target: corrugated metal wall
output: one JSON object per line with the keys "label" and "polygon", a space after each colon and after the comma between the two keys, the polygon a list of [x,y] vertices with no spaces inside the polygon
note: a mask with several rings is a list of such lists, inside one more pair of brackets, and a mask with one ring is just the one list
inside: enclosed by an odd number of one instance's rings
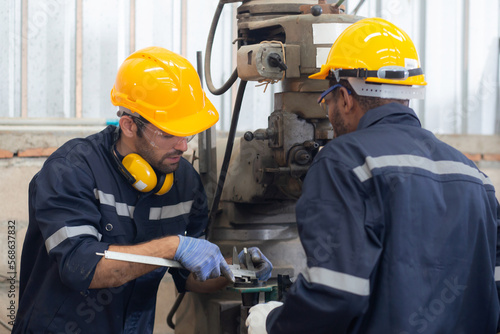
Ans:
{"label": "corrugated metal wall", "polygon": [[[0,102],[0,117],[23,118],[49,117],[66,118],[113,118],[115,109],[110,103],[109,94],[118,66],[129,53],[146,46],[159,45],[182,54],[196,65],[196,51],[205,51],[207,35],[218,0],[0,0]],[[499,133],[499,68],[500,4],[498,0],[433,0],[367,0],[359,7],[358,15],[383,17],[400,26],[411,36],[420,52],[428,84],[426,101],[412,103],[427,129],[438,133],[477,134]],[[235,37],[235,9],[240,3],[226,5],[217,30],[212,57],[212,75],[216,86],[221,85],[230,75],[234,66],[233,41]],[[240,130],[253,129],[267,126],[267,116],[272,110],[272,94],[280,88],[275,85],[263,93],[264,88],[249,83],[240,120]],[[222,115],[218,128],[226,131],[229,127],[232,99],[231,95],[213,96],[208,94]],[[351,13],[361,1],[346,0],[347,12]]]}

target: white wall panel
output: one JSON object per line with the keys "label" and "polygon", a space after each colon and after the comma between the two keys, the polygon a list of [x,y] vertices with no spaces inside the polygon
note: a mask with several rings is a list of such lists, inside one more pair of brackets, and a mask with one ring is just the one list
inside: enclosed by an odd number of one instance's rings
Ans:
{"label": "white wall panel", "polygon": [[461,41],[462,29],[456,29],[461,27],[462,17],[461,2],[435,1],[427,9],[426,46],[426,67],[424,71],[426,76],[427,86],[425,109],[425,120],[424,127],[434,132],[443,133],[459,132],[461,128],[461,113],[460,104],[458,100],[462,83],[461,78],[461,65],[462,46]]}
{"label": "white wall panel", "polygon": [[497,108],[496,101],[498,89],[497,82],[499,47],[499,35],[497,34],[499,23],[499,19],[495,4],[487,0],[477,0],[471,1],[470,16],[470,25],[468,89],[468,104],[467,133],[483,134],[494,134],[495,124],[494,120],[496,116]]}
{"label": "white wall panel", "polygon": [[7,0],[2,2],[0,9],[0,45],[3,45],[0,49],[0,78],[0,101],[2,101],[0,109],[0,116],[17,117],[21,117],[21,2],[16,0]]}
{"label": "white wall panel", "polygon": [[[115,109],[110,100],[110,92],[113,86],[117,70],[124,56],[129,50],[118,50],[118,39],[119,33],[127,32],[128,37],[129,25],[128,15],[122,20],[118,20],[118,16],[127,14],[126,6],[120,6],[121,2],[129,3],[123,0],[83,0],[83,57],[82,92],[83,100],[82,113],[84,118],[111,118],[115,116]],[[121,42],[122,48],[128,49],[126,45]],[[118,11],[121,7],[123,12]]]}
{"label": "white wall panel", "polygon": [[[211,75],[213,83],[216,88],[220,87],[225,83],[232,73],[236,65],[232,62],[232,53],[233,45],[232,43],[235,38],[233,34],[233,25],[235,21],[233,17],[233,5],[227,3],[223,9],[217,27],[212,48],[211,63]],[[216,1],[188,1],[187,20],[187,59],[197,68],[197,52],[202,51],[202,66],[204,66],[206,53],[205,52],[208,36],[212,21],[218,2]],[[228,130],[230,126],[230,122],[232,106],[231,90],[223,95],[216,96],[210,93],[206,85],[206,79],[203,72],[203,85],[211,102],[212,102],[220,114],[220,119],[217,125],[217,129],[222,130]],[[233,89],[237,90],[237,85],[233,85]]]}
{"label": "white wall panel", "polygon": [[53,117],[74,117],[74,105],[75,50],[74,38],[75,30],[75,1],[49,0],[30,0],[28,4],[28,32],[27,36],[28,42],[27,48],[28,66],[27,70],[28,76],[27,88],[28,94],[28,117],[45,117],[49,115]]}
{"label": "white wall panel", "polygon": [[[380,16],[397,24],[409,34],[419,50],[428,82],[426,102],[411,104],[427,129],[440,133],[492,134],[500,131],[500,123],[498,107],[500,90],[498,83],[499,69],[500,5],[498,0],[423,1],[419,0],[366,0],[357,14],[368,17]],[[218,1],[166,0],[82,0],[82,53],[80,58],[82,66],[82,118],[113,118],[115,108],[108,99],[119,65],[131,51],[152,45],[159,45],[178,53],[183,52],[196,68],[196,53],[201,50],[204,61],[208,32]],[[0,51],[0,102],[0,117],[22,117],[21,100],[27,107],[27,117],[75,117],[75,69],[76,0],[24,0],[27,4],[27,16],[22,20],[21,0],[2,0],[0,4],[0,41],[3,46]],[[235,10],[241,3],[225,5],[215,36],[211,66],[214,85],[219,88],[230,76],[234,68]],[[264,94],[264,87],[253,87],[257,84],[249,81],[246,93],[238,130],[242,131],[265,127],[268,115],[272,112],[273,93],[280,90],[280,84],[268,87]],[[221,96],[208,95],[221,114],[221,119],[217,126],[219,130],[228,130],[237,84],[231,91]],[[22,40],[27,42],[26,86],[22,86]],[[356,7],[359,1],[347,0],[348,12]],[[21,36],[22,23],[27,27],[26,36]],[[464,13],[468,13],[469,21],[464,22]],[[463,37],[471,36],[465,43]]]}
{"label": "white wall panel", "polygon": [[146,1],[136,1],[136,50],[151,46],[160,46],[177,53],[181,53],[180,36],[180,1],[178,0],[150,0]]}

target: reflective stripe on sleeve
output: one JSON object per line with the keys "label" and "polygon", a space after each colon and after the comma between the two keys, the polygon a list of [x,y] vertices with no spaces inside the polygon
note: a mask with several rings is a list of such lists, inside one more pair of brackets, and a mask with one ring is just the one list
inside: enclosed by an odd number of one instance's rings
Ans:
{"label": "reflective stripe on sleeve", "polygon": [[319,267],[311,267],[304,272],[304,276],[308,282],[324,285],[333,288],[343,291],[362,296],[370,296],[370,283],[368,279],[366,279],[347,274]]}
{"label": "reflective stripe on sleeve", "polygon": [[96,228],[90,225],[84,225],[80,226],[65,226],[61,228],[50,236],[45,242],[46,248],[48,253],[49,252],[65,240],[69,238],[78,236],[83,235],[90,235],[95,237],[99,241],[101,240],[102,236],[97,230]]}
{"label": "reflective stripe on sleeve", "polygon": [[498,281],[496,282],[500,281],[500,267],[496,266],[498,267],[495,267],[495,271],[494,275],[495,281]]}
{"label": "reflective stripe on sleeve", "polygon": [[388,156],[373,157],[369,156],[365,159],[365,163],[353,169],[353,171],[360,181],[364,182],[372,177],[372,171],[377,168],[396,167],[404,168],[409,167],[422,169],[438,175],[455,174],[459,174],[476,178],[486,185],[493,185],[490,179],[476,169],[461,162],[445,160],[439,161],[434,161],[424,157],[413,155],[392,155]]}
{"label": "reflective stripe on sleeve", "polygon": [[113,194],[109,194],[105,193],[100,190],[96,189],[94,189],[94,194],[101,204],[110,206],[115,207],[116,211],[119,216],[123,216],[133,218],[133,215],[135,208],[134,206],[130,206],[125,203],[116,202]]}
{"label": "reflective stripe on sleeve", "polygon": [[175,205],[151,208],[149,218],[151,220],[157,220],[176,217],[185,214],[190,213],[192,205],[194,201],[190,200],[191,201],[182,202]]}

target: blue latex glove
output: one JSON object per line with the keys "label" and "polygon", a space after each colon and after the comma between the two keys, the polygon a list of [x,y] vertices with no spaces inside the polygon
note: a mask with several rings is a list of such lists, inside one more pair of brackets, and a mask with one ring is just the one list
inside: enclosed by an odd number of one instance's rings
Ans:
{"label": "blue latex glove", "polygon": [[[252,247],[247,249],[253,264],[256,270],[256,276],[259,280],[263,281],[267,281],[271,277],[271,273],[273,268],[272,264],[257,247]],[[245,255],[243,251],[241,251],[238,256],[239,262],[244,265],[246,263],[245,259]]]}
{"label": "blue latex glove", "polygon": [[229,280],[233,282],[235,281],[234,275],[222,255],[218,246],[206,240],[183,236],[179,235],[179,245],[174,256],[174,260],[179,261],[185,268],[193,273],[198,280],[203,281],[221,276],[221,274]]}

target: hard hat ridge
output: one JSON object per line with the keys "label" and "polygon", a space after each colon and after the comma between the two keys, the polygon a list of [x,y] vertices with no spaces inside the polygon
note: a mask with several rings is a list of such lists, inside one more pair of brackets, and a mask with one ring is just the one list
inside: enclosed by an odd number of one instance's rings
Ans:
{"label": "hard hat ridge", "polygon": [[149,47],[135,52],[125,59],[118,72],[115,84],[111,92],[111,100],[114,105],[124,107],[138,113],[161,130],[176,136],[189,136],[208,129],[218,121],[218,112],[202,90],[200,79],[194,67],[183,57],[175,53],[160,47]]}

